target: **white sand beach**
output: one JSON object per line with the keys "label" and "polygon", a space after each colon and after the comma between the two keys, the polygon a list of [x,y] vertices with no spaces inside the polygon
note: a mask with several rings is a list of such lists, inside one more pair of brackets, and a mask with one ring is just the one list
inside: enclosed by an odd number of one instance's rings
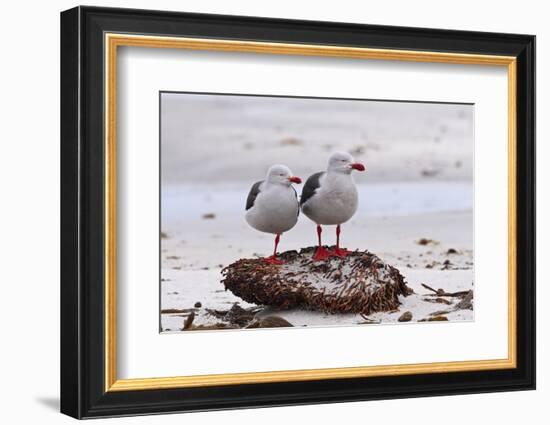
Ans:
{"label": "white sand beach", "polygon": [[[473,111],[469,105],[408,104],[388,102],[324,101],[287,100],[282,106],[271,98],[225,97],[169,94],[163,101],[162,107],[161,292],[161,331],[180,332],[186,319],[193,311],[195,325],[214,325],[220,321],[207,310],[229,310],[235,303],[244,308],[253,307],[224,289],[220,269],[239,259],[269,255],[273,246],[273,237],[250,228],[244,219],[246,197],[252,183],[262,178],[268,166],[274,163],[284,163],[305,180],[312,172],[322,170],[331,151],[347,150],[366,165],[367,172],[356,176],[359,192],[359,209],[353,218],[342,227],[342,245],[351,250],[368,250],[399,270],[415,293],[401,299],[399,311],[372,314],[366,318],[356,314],[330,314],[300,310],[279,311],[264,307],[257,316],[278,315],[295,326],[323,326],[395,323],[405,311],[412,312],[412,322],[422,321],[440,313],[451,321],[469,321],[474,319],[473,309],[454,309],[460,298],[439,297],[421,284],[448,292],[473,290],[473,142],[471,134]],[[302,214],[297,225],[281,237],[280,251],[298,249],[316,244],[315,225]],[[334,226],[327,226],[323,235],[325,244],[334,245]]]}

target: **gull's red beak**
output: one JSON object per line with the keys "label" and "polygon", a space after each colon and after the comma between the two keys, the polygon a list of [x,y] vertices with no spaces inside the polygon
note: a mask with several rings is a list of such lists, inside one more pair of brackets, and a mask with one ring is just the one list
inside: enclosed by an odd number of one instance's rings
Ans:
{"label": "gull's red beak", "polygon": [[289,181],[293,183],[300,184],[301,184],[302,180],[298,177],[294,176],[292,176],[288,178]]}
{"label": "gull's red beak", "polygon": [[365,171],[365,166],[363,164],[359,163],[352,163],[351,166],[352,169],[359,171]]}

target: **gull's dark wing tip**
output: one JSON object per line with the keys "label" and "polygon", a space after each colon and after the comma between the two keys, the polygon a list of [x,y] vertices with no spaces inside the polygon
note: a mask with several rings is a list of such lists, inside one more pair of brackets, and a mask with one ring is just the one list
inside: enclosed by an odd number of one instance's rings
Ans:
{"label": "gull's dark wing tip", "polygon": [[255,200],[260,192],[260,186],[263,182],[264,181],[259,181],[255,183],[254,183],[252,187],[251,188],[246,201],[246,206],[245,210],[248,210],[253,207]]}
{"label": "gull's dark wing tip", "polygon": [[301,196],[300,201],[301,206],[309,200],[320,186],[320,179],[325,172],[319,172],[310,176],[307,180],[303,187]]}
{"label": "gull's dark wing tip", "polygon": [[[299,204],[297,192],[295,188],[292,185],[291,187],[293,190],[295,194],[296,200]],[[298,218],[300,213],[300,208],[298,208],[297,214]]]}

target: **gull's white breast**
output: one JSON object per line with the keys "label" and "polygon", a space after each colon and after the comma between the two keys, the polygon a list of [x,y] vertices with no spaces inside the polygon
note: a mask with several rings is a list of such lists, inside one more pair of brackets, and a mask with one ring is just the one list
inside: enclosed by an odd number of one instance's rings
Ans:
{"label": "gull's white breast", "polygon": [[260,188],[260,192],[254,202],[253,207],[248,210],[245,216],[246,221],[249,225],[257,230],[268,233],[277,234],[283,233],[294,227],[298,220],[299,204],[296,197],[296,193],[292,187],[274,184],[267,184],[264,182]]}
{"label": "gull's white breast", "polygon": [[341,224],[347,221],[354,215],[357,210],[358,204],[358,194],[356,186],[351,176],[346,174],[331,173],[327,173],[320,180],[320,186],[312,197],[303,204],[302,209],[304,214],[317,224],[328,225],[334,225]]}

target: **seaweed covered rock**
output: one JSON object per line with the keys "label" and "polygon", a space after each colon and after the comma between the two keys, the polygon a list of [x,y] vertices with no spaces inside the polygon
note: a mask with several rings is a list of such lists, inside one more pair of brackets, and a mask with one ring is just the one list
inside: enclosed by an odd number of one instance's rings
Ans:
{"label": "seaweed covered rock", "polygon": [[406,285],[403,277],[397,269],[385,263],[373,253],[354,251],[346,257],[333,257],[326,261],[317,262],[312,259],[315,247],[309,247],[296,251],[286,251],[279,256],[285,263],[281,265],[270,264],[259,258],[238,260],[222,270],[223,277],[222,282],[226,289],[245,301],[259,305],[267,305],[281,309],[298,308],[321,311],[329,313],[357,313],[368,315],[375,312],[395,310],[400,306],[398,295],[406,296],[413,292]]}

